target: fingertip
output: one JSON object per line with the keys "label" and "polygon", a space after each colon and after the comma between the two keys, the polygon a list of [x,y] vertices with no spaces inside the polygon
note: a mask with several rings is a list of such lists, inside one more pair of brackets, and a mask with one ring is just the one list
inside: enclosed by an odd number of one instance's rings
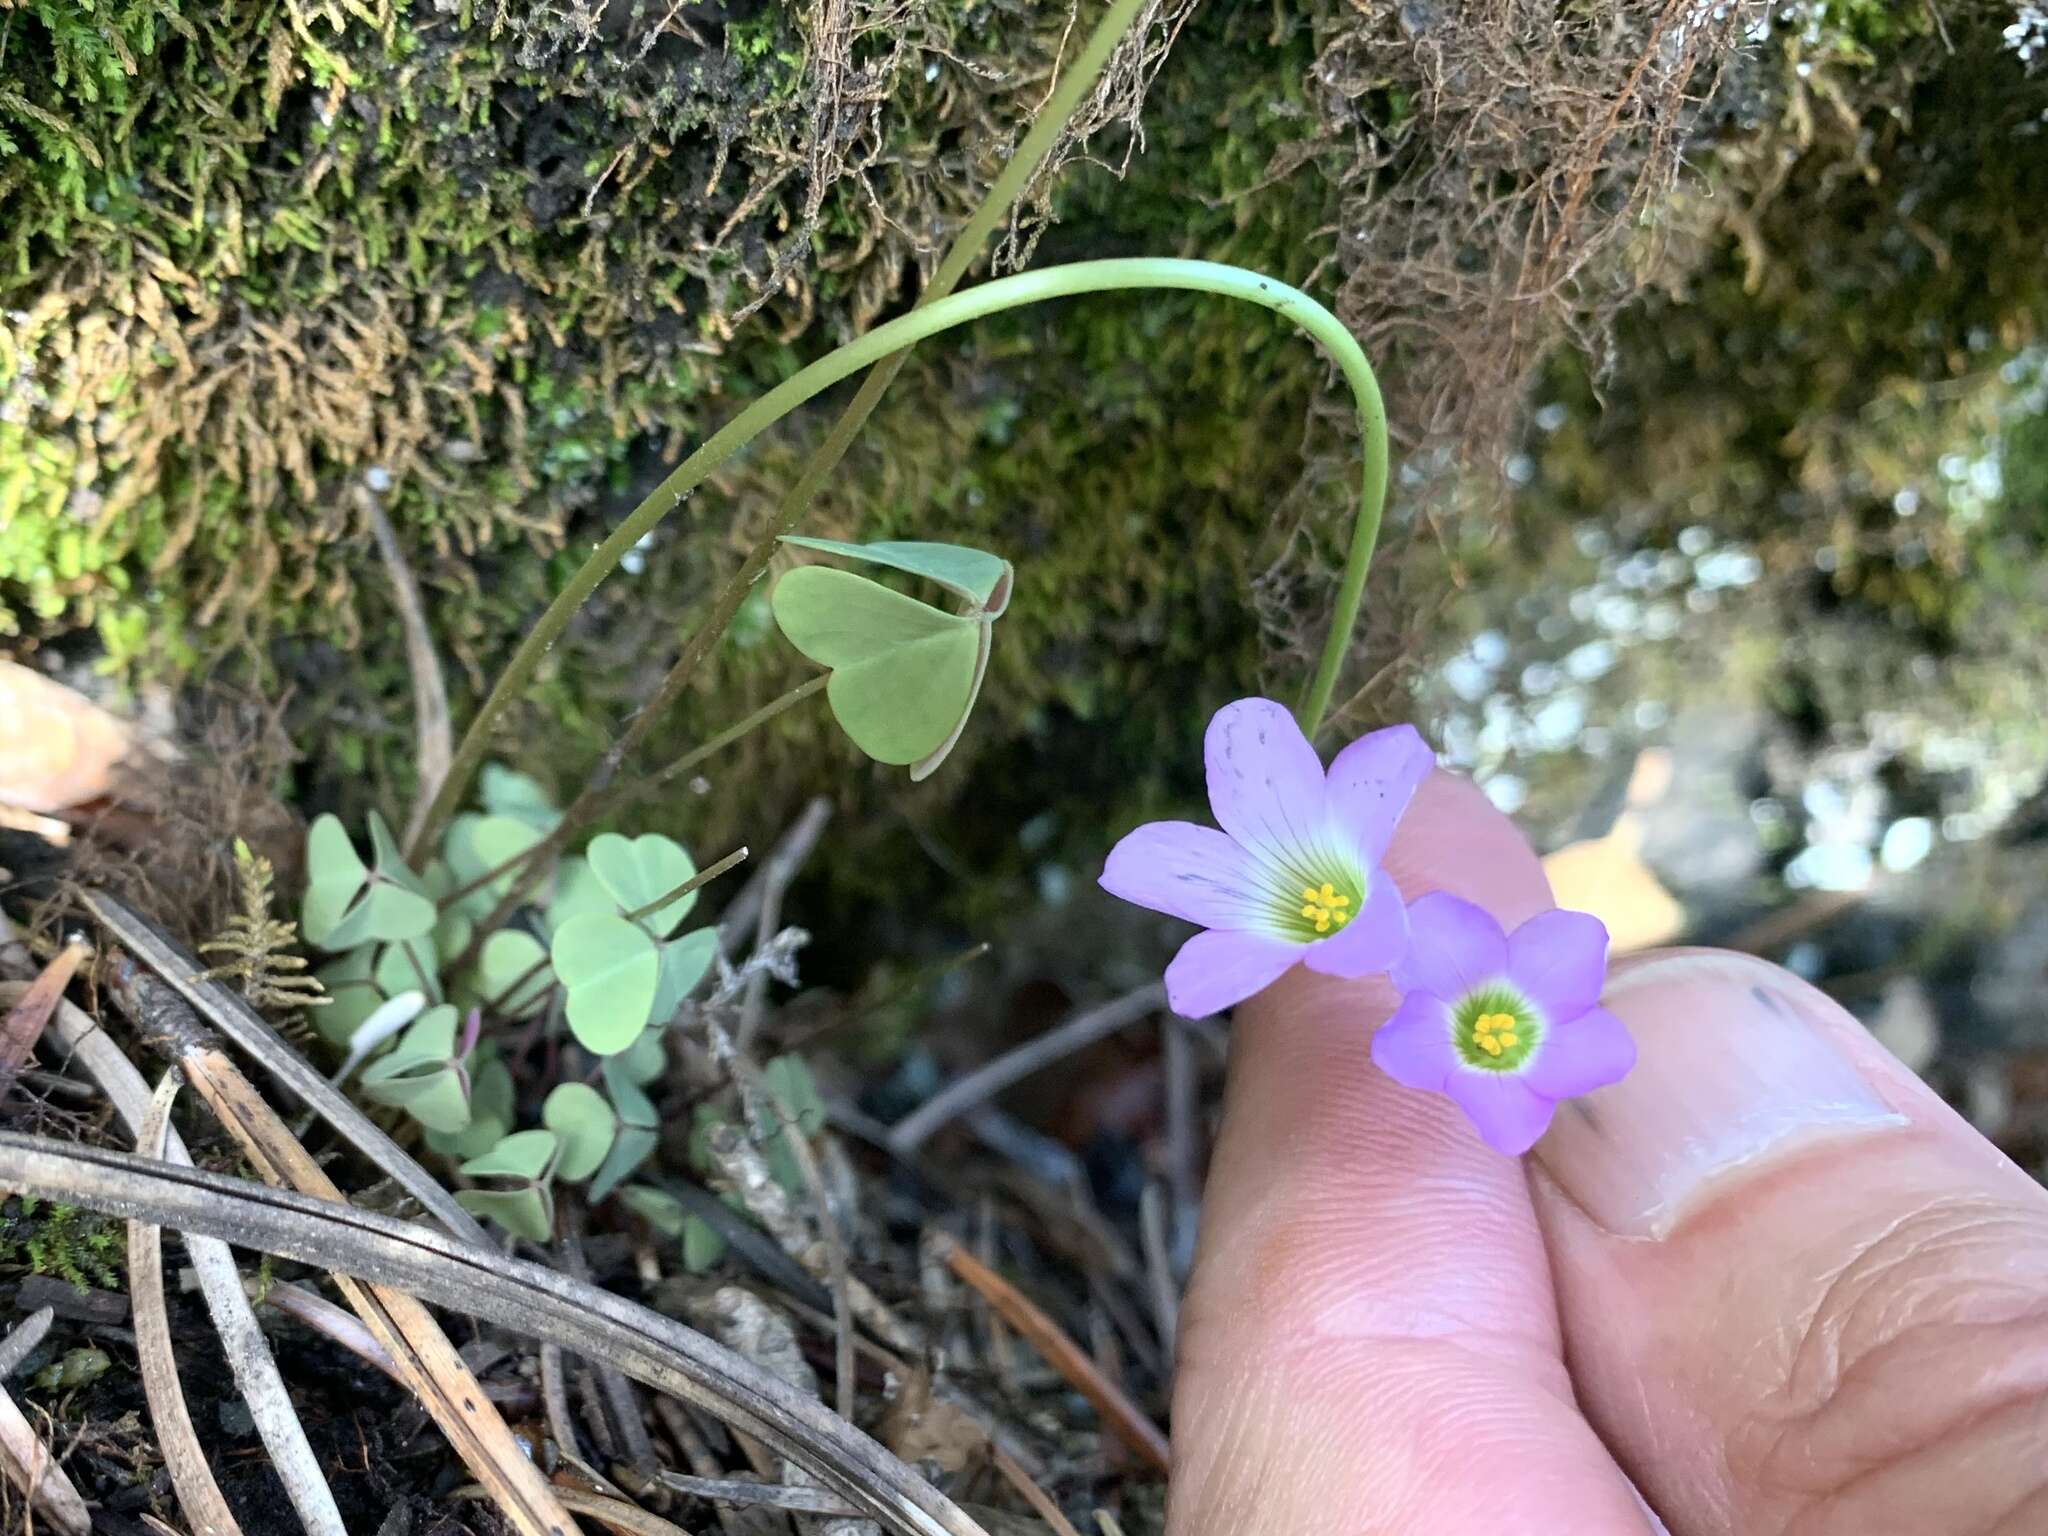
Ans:
{"label": "fingertip", "polygon": [[1486,908],[1507,930],[1555,905],[1539,858],[1516,826],[1470,780],[1438,768],[1421,784],[1389,847],[1384,866],[1409,902],[1430,891],[1446,891]]}

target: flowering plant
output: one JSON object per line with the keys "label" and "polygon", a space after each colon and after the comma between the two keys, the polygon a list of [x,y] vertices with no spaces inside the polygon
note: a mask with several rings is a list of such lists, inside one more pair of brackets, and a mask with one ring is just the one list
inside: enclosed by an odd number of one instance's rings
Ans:
{"label": "flowering plant", "polygon": [[1400,895],[1378,865],[1402,812],[1433,763],[1433,754],[1412,726],[1400,726],[1366,735],[1342,751],[1326,772],[1294,717],[1279,703],[1257,697],[1228,704],[1213,717],[1206,733],[1205,756],[1210,805],[1222,831],[1178,820],[1145,824],[1122,839],[1111,852],[1100,880],[1105,889],[1125,900],[1200,924],[1206,929],[1184,943],[1164,975],[1170,1004],[1182,1016],[1199,1017],[1223,1010],[1262,989],[1297,963],[1324,974],[1351,978],[1388,970],[1408,949],[1407,919]]}
{"label": "flowering plant", "polygon": [[1391,973],[1403,1003],[1372,1040],[1373,1061],[1406,1086],[1445,1093],[1465,1112],[1488,1145],[1511,1156],[1527,1150],[1547,1130],[1557,1102],[1619,1080],[1635,1063],[1635,1045],[1618,1018],[1596,1005],[1605,978],[1608,934],[1599,920],[1586,913],[1555,909],[1532,918],[1509,933],[1484,909],[1445,892],[1422,896],[1407,909],[1410,948]]}
{"label": "flowering plant", "polygon": [[1634,1064],[1635,1046],[1618,1019],[1596,1005],[1605,976],[1608,934],[1596,917],[1553,909],[1507,933],[1480,906],[1437,892],[1406,905],[1379,865],[1396,827],[1435,759],[1417,730],[1405,725],[1370,733],[1341,750],[1326,772],[1301,727],[1282,705],[1257,697],[1226,705],[1211,720],[1205,739],[1207,786],[1219,830],[1186,822],[1154,822],[1136,828],[1112,849],[1099,882],[1115,896],[1202,925],[1165,971],[1169,1004],[1189,1018],[1220,1011],[1260,991],[1295,965],[1347,979],[1386,971],[1403,997],[1398,1010],[1372,1039],[1372,1058],[1389,1076],[1408,1086],[1446,1094],[1465,1112],[1487,1144],[1510,1156],[1525,1152],[1549,1125],[1557,1102],[1618,1080]]}

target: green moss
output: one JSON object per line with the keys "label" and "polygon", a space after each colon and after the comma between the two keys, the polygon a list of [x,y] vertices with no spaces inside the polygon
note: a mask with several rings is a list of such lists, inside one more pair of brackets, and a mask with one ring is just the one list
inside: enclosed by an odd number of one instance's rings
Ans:
{"label": "green moss", "polygon": [[[1063,6],[949,5],[910,32],[884,8],[765,5],[726,23],[644,3],[611,8],[602,36],[590,7],[533,0],[447,15],[376,0],[282,0],[199,7],[144,0],[112,7],[42,0],[8,11],[0,110],[0,392],[0,490],[12,527],[0,555],[0,621],[32,644],[101,622],[126,637],[136,612],[183,614],[195,633],[156,656],[266,660],[274,636],[316,636],[354,649],[371,623],[393,639],[360,497],[380,494],[432,585],[466,598],[482,557],[546,554],[630,478],[634,453],[672,453],[774,371],[797,334],[842,334],[869,322],[932,240],[964,216],[1030,110],[1066,28]],[[507,634],[464,611],[449,626],[449,642],[478,667]],[[861,79],[827,79],[811,60],[845,59]],[[851,83],[881,99],[825,100]],[[735,312],[765,298],[761,318],[741,325]]]}
{"label": "green moss", "polygon": [[125,1224],[76,1207],[21,1198],[0,1207],[0,1264],[25,1267],[36,1274],[57,1276],[81,1290],[96,1287],[118,1290],[125,1261]]}

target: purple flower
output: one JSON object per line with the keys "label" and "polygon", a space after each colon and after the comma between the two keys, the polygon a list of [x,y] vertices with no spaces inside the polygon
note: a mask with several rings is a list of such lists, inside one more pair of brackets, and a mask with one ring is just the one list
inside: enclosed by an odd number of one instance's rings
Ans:
{"label": "purple flower", "polygon": [[1100,882],[1112,895],[1204,926],[1180,950],[1165,972],[1169,1003],[1183,1017],[1202,1017],[1229,1007],[1266,987],[1297,962],[1326,975],[1356,977],[1386,970],[1406,951],[1408,940],[1407,912],[1391,880],[1378,867],[1398,821],[1435,758],[1415,728],[1404,725],[1371,733],[1343,749],[1326,772],[1290,712],[1274,701],[1253,697],[1224,706],[1211,721],[1204,741],[1208,791],[1219,830],[1183,821],[1143,824],[1120,841],[1109,855]]}
{"label": "purple flower", "polygon": [[1512,1156],[1526,1152],[1548,1127],[1557,1102],[1619,1080],[1635,1065],[1636,1047],[1619,1019],[1596,1005],[1605,979],[1608,933],[1599,920],[1585,913],[1555,910],[1534,917],[1509,934],[1482,908],[1453,896],[1439,892],[1421,897],[1407,908],[1412,948],[1391,974],[1404,998],[1395,1014],[1372,1039],[1372,1058],[1387,1074],[1409,1087],[1445,1093],[1463,1109],[1489,1147]]}

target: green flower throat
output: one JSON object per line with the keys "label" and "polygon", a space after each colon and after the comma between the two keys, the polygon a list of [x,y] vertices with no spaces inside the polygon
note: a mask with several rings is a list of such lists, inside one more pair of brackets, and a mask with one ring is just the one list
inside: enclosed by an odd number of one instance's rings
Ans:
{"label": "green flower throat", "polygon": [[1454,1046],[1463,1065],[1485,1072],[1512,1073],[1524,1067],[1540,1042],[1543,1025],[1534,1007],[1517,992],[1501,983],[1491,983],[1465,995],[1452,1006],[1451,1017]]}

